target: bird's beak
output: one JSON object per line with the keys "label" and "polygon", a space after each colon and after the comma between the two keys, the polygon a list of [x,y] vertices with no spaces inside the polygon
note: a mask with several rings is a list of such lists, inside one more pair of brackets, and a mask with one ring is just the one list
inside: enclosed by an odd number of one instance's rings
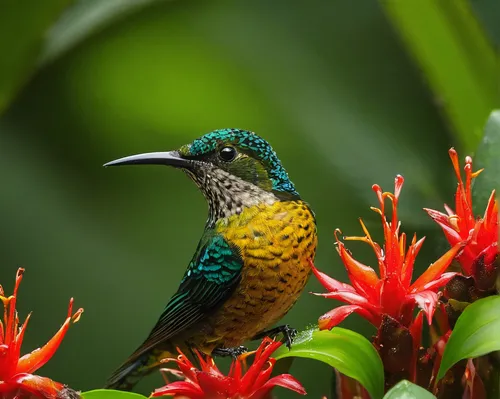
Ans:
{"label": "bird's beak", "polygon": [[105,167],[110,166],[133,165],[139,165],[143,164],[148,165],[156,164],[157,165],[167,165],[176,167],[185,168],[189,167],[193,162],[185,159],[180,156],[179,152],[175,151],[170,151],[168,152],[157,152],[147,153],[129,156],[112,161],[104,164]]}

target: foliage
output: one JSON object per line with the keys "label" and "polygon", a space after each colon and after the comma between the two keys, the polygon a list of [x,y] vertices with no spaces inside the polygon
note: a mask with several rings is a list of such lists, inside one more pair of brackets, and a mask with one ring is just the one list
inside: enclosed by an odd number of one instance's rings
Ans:
{"label": "foliage", "polygon": [[373,399],[383,397],[384,379],[382,363],[375,349],[366,338],[353,331],[337,327],[330,331],[308,330],[302,332],[295,339],[291,351],[284,347],[280,348],[275,354],[277,360],[289,357],[297,357],[317,360],[325,363],[336,369],[341,373],[358,381],[367,389]]}
{"label": "foliage", "polygon": [[492,109],[500,106],[500,87],[491,83],[497,81],[500,71],[497,54],[493,45],[484,33],[484,29],[477,20],[468,1],[462,0],[437,2],[433,0],[408,0],[404,2],[396,0],[381,0],[392,22],[397,27],[410,51],[424,71],[424,75],[433,90],[436,100],[444,110],[449,121],[455,128],[463,148],[469,152],[475,149],[480,139],[484,121]]}
{"label": "foliage", "polygon": [[[450,141],[470,155],[479,141],[486,114],[499,103],[497,51],[470,7],[483,7],[483,14],[495,8],[464,0],[438,3],[429,0],[381,1],[387,22],[373,1],[363,5],[314,0],[310,6],[297,2],[287,8],[261,0],[250,5],[195,2],[101,0],[48,0],[30,8],[17,1],[7,0],[0,14],[0,129],[2,136],[1,178],[6,192],[2,197],[3,250],[2,265],[28,264],[50,292],[42,296],[34,283],[27,293],[27,302],[47,305],[75,294],[90,310],[84,324],[75,333],[88,338],[86,346],[73,343],[73,349],[62,353],[46,371],[76,388],[95,386],[113,366],[137,337],[129,325],[131,311],[140,326],[152,321],[167,292],[173,292],[203,219],[202,208],[180,179],[170,181],[175,190],[139,172],[130,172],[126,180],[98,169],[102,163],[125,151],[137,152],[137,148],[174,148],[197,133],[232,125],[259,131],[274,142],[305,198],[313,204],[322,234],[339,225],[352,230],[360,209],[372,201],[367,186],[402,172],[409,183],[400,213],[407,229],[425,233],[428,242],[439,243],[440,233],[415,209],[449,200],[444,152]],[[379,397],[383,371],[377,352],[354,332],[337,328],[311,334],[316,338],[297,342],[289,353],[283,348],[277,358],[319,356],[324,362],[361,382],[375,397]],[[452,286],[446,286],[443,307],[453,315],[456,326],[447,345],[457,350],[445,350],[439,376],[457,360],[498,349],[487,324],[477,331],[493,340],[483,342],[490,347],[480,350],[470,331],[483,317],[471,316],[475,308],[487,315],[496,297],[458,299],[449,296]],[[481,215],[493,187],[498,190],[500,119],[498,110],[490,118],[475,158],[479,167],[487,167],[473,187],[475,215]],[[312,397],[319,395],[327,384],[329,368],[312,365],[292,369]],[[311,312],[322,314],[328,307],[305,294],[290,316],[295,326],[311,322]],[[433,348],[439,350],[448,337],[437,319],[431,327]],[[445,252],[439,245],[427,245],[420,257],[422,267]],[[99,390],[84,393],[86,398],[142,396]],[[419,390],[407,382],[400,382],[386,394],[395,395]],[[331,264],[331,248],[323,244],[316,264]],[[387,21],[393,24],[405,47],[396,42]],[[347,320],[348,326],[368,333],[357,321]],[[407,59],[404,50],[412,55],[422,77]],[[130,304],[131,286],[140,292]],[[36,347],[39,341],[27,336],[28,346]],[[420,82],[420,77],[430,85],[431,96]],[[40,335],[46,332],[45,322],[39,324]],[[438,118],[442,109],[447,123]]]}
{"label": "foliage", "polygon": [[113,390],[97,389],[99,390],[94,390],[82,393],[82,398],[85,399],[140,399],[144,399],[145,396],[138,394],[130,392],[126,392]]}
{"label": "foliage", "polygon": [[436,397],[423,388],[406,380],[402,380],[387,392],[383,399],[431,399]]}
{"label": "foliage", "polygon": [[441,379],[449,368],[462,359],[475,358],[496,351],[500,351],[500,336],[498,332],[500,328],[500,296],[496,295],[481,299],[467,307],[459,318],[447,343],[441,363],[437,379]]}
{"label": "foliage", "polygon": [[500,185],[498,177],[500,174],[500,158],[498,154],[500,151],[500,110],[496,110],[491,113],[484,130],[484,134],[476,152],[477,167],[484,170],[481,175],[481,179],[475,181],[472,192],[475,204],[479,207],[487,203],[491,190],[495,188],[497,192],[500,192]]}
{"label": "foliage", "polygon": [[[0,15],[0,54],[4,54],[0,63],[0,115],[6,108],[36,69],[37,58],[44,41],[45,32],[58,18],[64,8],[70,4],[70,0],[49,0],[28,5],[14,0],[8,0],[2,3],[2,11]],[[18,23],[22,20],[31,22],[25,24],[23,29],[19,29]],[[12,40],[14,33],[16,39]]]}

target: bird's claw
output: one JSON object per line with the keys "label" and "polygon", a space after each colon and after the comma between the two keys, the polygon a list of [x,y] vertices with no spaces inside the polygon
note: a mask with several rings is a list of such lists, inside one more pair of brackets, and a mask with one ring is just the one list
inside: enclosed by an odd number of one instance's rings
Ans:
{"label": "bird's claw", "polygon": [[289,325],[286,325],[282,326],[282,331],[284,338],[284,343],[290,351],[292,343],[297,334],[297,330],[295,328],[291,328]]}
{"label": "bird's claw", "polygon": [[287,325],[282,325],[261,333],[254,337],[253,340],[264,338],[262,337],[268,336],[274,338],[281,333],[283,334],[283,340],[288,349],[290,349],[294,339],[297,334],[297,330],[293,328],[286,324]]}
{"label": "bird's claw", "polygon": [[241,355],[249,351],[248,350],[245,346],[237,346],[239,347],[223,348],[218,348],[214,349],[212,353],[214,356],[223,357],[229,357],[236,358]]}

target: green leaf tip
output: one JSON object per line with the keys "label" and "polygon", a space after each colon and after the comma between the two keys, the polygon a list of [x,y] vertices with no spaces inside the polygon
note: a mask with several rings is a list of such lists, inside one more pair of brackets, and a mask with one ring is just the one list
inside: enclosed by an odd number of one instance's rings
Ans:
{"label": "green leaf tip", "polygon": [[432,90],[436,99],[465,150],[469,152],[476,148],[480,138],[482,125],[489,112],[500,105],[497,81],[498,81],[499,66],[495,49],[487,37],[468,0],[441,1],[429,0],[382,0],[381,4],[391,22],[397,30],[411,55],[415,58]]}
{"label": "green leaf tip", "polygon": [[350,330],[337,327],[330,331],[313,329],[302,331],[295,339],[290,350],[283,346],[276,351],[274,356],[277,360],[292,357],[301,357],[321,361],[333,367],[343,374],[356,380],[365,387],[372,399],[378,399],[383,397],[384,389],[384,374],[382,361],[372,344],[363,336]]}
{"label": "green leaf tip", "polygon": [[146,397],[137,393],[127,392],[115,390],[98,389],[82,393],[82,398],[85,399],[145,399]]}
{"label": "green leaf tip", "polygon": [[433,394],[421,387],[406,380],[402,380],[387,392],[383,399],[434,399],[436,398]]}
{"label": "green leaf tip", "polygon": [[500,296],[496,295],[481,299],[469,305],[459,317],[451,335],[445,348],[438,375],[438,380],[442,378],[448,370],[460,360],[478,357],[495,351],[500,350],[500,321]]}
{"label": "green leaf tip", "polygon": [[482,214],[493,189],[500,190],[500,184],[499,177],[500,175],[500,110],[495,110],[491,112],[484,128],[484,134],[474,156],[475,170],[484,169],[480,176],[474,180],[472,193],[473,195],[474,213],[478,214]]}

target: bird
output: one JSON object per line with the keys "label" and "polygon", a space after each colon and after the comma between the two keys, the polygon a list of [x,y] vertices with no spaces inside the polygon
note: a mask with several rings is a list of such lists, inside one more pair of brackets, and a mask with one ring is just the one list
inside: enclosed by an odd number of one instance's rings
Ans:
{"label": "bird", "polygon": [[308,204],[300,196],[277,155],[268,142],[251,131],[231,128],[212,131],[175,151],[147,153],[129,156],[109,162],[103,166],[156,164],[170,166],[181,170],[191,178],[208,202],[208,216],[202,236],[177,290],[170,299],[148,337],[138,348],[108,379],[105,388],[131,391],[136,383],[161,365],[161,359],[176,357],[177,348],[195,349],[204,354],[214,356],[236,356],[246,351],[245,342],[267,336],[275,337],[281,334],[289,348],[296,330],[285,324],[271,329],[293,306],[304,289],[309,277],[317,246],[317,232],[315,215]]}

